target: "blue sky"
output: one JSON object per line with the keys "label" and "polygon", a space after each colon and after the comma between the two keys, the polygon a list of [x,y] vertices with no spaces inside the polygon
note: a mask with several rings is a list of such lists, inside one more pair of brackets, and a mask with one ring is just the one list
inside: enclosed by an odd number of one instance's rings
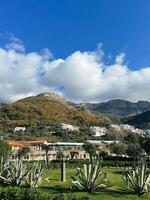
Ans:
{"label": "blue sky", "polygon": [[0,11],[0,20],[1,18],[0,29],[1,33],[9,32],[13,34],[24,42],[28,51],[40,51],[41,49],[46,47],[50,49],[55,58],[64,58],[76,50],[80,50],[82,51],[87,50],[89,51],[95,49],[97,43],[102,42],[106,54],[112,54],[113,56],[122,51],[126,52],[128,62],[130,63],[130,67],[135,68],[150,65],[150,11],[150,1],[148,0],[140,1],[142,0],[72,0],[15,0],[6,0],[1,2]]}
{"label": "blue sky", "polygon": [[[12,101],[30,95],[45,91],[52,91],[60,93],[65,97],[75,101],[102,101],[117,98],[122,98],[133,101],[141,99],[150,100],[148,84],[150,80],[147,76],[150,72],[150,0],[52,0],[6,0],[1,2],[0,9],[0,45],[1,49],[0,58],[2,61],[0,64],[1,73],[0,90],[5,87],[6,94],[3,92],[0,97],[0,101]],[[12,67],[19,75],[12,79],[13,74]],[[23,87],[27,80],[31,80],[30,86]],[[96,50],[99,43],[103,44],[100,50]],[[26,63],[30,63],[30,74]],[[119,88],[118,84],[122,79],[122,86]],[[23,76],[23,72],[33,76]],[[77,79],[73,81],[69,78],[73,76]],[[43,74],[42,79],[37,74]],[[21,77],[22,83],[19,82],[19,77]],[[103,74],[104,68],[108,69]],[[53,54],[53,61],[51,57],[50,54]],[[43,49],[46,49],[42,56]],[[89,75],[93,73],[93,78]],[[19,89],[18,85],[23,85]],[[54,66],[58,69],[53,70]],[[134,83],[138,80],[137,85]],[[7,96],[9,91],[10,97]],[[36,80],[36,84],[32,79]],[[74,81],[78,80],[78,84]],[[91,82],[90,86],[87,82]],[[5,64],[5,69],[2,68]],[[28,71],[24,72],[25,68]],[[65,83],[64,78],[67,80]]]}

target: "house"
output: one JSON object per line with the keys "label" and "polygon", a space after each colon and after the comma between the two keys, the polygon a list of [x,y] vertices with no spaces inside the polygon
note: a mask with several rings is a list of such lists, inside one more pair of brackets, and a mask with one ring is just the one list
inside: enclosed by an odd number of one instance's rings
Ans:
{"label": "house", "polygon": [[113,128],[119,131],[121,130],[121,128],[119,124],[110,124],[109,127],[112,128]]}
{"label": "house", "polygon": [[79,131],[79,127],[71,125],[71,124],[60,123],[60,128],[64,130],[73,131]]}
{"label": "house", "polygon": [[144,133],[149,136],[150,134],[150,129],[146,129],[145,131],[144,129]]}
{"label": "house", "polygon": [[121,125],[117,124],[111,124],[110,127],[113,128],[114,128],[119,131],[121,130],[128,131],[129,132],[138,134],[143,136],[144,134],[144,130],[137,128],[134,127],[134,126],[127,124],[119,124]]}
{"label": "house", "polygon": [[104,149],[110,145],[114,143],[119,143],[119,141],[114,141],[100,140],[87,140],[87,142],[94,145],[99,149]]}
{"label": "house", "polygon": [[18,159],[18,150],[22,148],[23,147],[28,146],[30,149],[30,153],[27,154],[29,155],[25,155],[23,159],[26,160],[46,160],[46,147],[48,147],[48,156],[49,160],[56,160],[57,158],[57,154],[59,151],[63,152],[65,158],[68,159],[85,159],[89,158],[89,154],[86,152],[85,151],[83,147],[83,143],[77,143],[61,142],[51,143],[47,143],[47,141],[6,141],[11,145],[12,149],[12,152],[11,159],[14,160]]}
{"label": "house", "polygon": [[134,127],[134,126],[127,124],[121,124],[120,127],[124,130],[128,131],[132,133],[136,133],[142,135],[144,134],[144,130],[137,128]]}
{"label": "house", "polygon": [[23,133],[26,129],[26,127],[15,127],[14,132],[22,131]]}
{"label": "house", "polygon": [[105,127],[94,126],[90,127],[90,129],[91,133],[92,132],[94,137],[97,137],[105,135],[107,131],[107,128]]}
{"label": "house", "polygon": [[39,146],[47,143],[47,141],[40,140],[38,141],[9,141],[11,140],[7,141],[7,143],[11,146],[13,151],[14,151],[26,146],[30,147],[32,149],[33,148],[34,150],[36,146],[37,147],[39,148]]}
{"label": "house", "polygon": [[65,158],[68,159],[72,159],[72,155],[70,154],[74,153],[75,154],[74,159],[87,159],[89,158],[89,154],[85,151],[83,147],[84,143],[68,142],[58,142],[54,143],[47,143],[46,146],[48,145],[51,150],[49,152],[49,159],[51,160],[56,159],[57,153],[58,152],[60,151],[63,152]]}

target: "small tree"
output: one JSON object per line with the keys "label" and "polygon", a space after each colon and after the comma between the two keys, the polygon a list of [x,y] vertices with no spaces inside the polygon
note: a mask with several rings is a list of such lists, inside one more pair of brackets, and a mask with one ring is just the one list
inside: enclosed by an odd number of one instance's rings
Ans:
{"label": "small tree", "polygon": [[97,150],[96,146],[88,142],[86,142],[83,147],[88,154],[89,152],[90,159],[92,160],[96,155],[96,150]]}
{"label": "small tree", "polygon": [[42,150],[45,150],[46,160],[47,165],[49,162],[49,158],[48,154],[50,149],[52,148],[47,145],[43,145],[42,148]]}
{"label": "small tree", "polygon": [[131,133],[133,134],[129,133],[124,139],[125,143],[130,144],[137,144],[139,140],[139,136],[137,134]]}
{"label": "small tree", "polygon": [[127,154],[126,153],[126,145],[121,143],[115,143],[111,145],[111,150],[114,154],[119,155]]}
{"label": "small tree", "polygon": [[0,159],[4,158],[5,160],[10,154],[12,149],[10,145],[7,143],[3,141],[0,141]]}
{"label": "small tree", "polygon": [[58,160],[62,160],[64,157],[64,155],[62,151],[58,151],[56,155],[56,159]]}
{"label": "small tree", "polygon": [[145,138],[145,140],[141,146],[142,146],[142,147],[149,156],[150,154],[150,138]]}
{"label": "small tree", "polygon": [[74,159],[75,156],[80,154],[76,151],[72,151],[70,152],[71,160]]}
{"label": "small tree", "polygon": [[142,156],[140,155],[144,152],[143,151],[139,144],[130,144],[129,146],[128,144],[127,151],[127,155],[133,157],[137,157]]}
{"label": "small tree", "polygon": [[27,155],[31,152],[31,149],[29,147],[25,146],[26,147],[21,147],[23,148],[19,149],[17,154],[19,158],[22,158]]}

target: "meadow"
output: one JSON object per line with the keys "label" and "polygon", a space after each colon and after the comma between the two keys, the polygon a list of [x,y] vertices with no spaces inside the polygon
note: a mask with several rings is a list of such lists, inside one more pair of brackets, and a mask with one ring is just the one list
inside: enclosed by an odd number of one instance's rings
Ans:
{"label": "meadow", "polygon": [[125,185],[122,179],[122,176],[123,170],[114,168],[104,168],[104,171],[107,172],[110,182],[110,187],[106,189],[100,190],[102,191],[95,192],[91,194],[84,192],[78,192],[74,191],[70,188],[71,178],[76,173],[76,169],[71,169],[67,168],[66,171],[66,180],[65,182],[61,182],[60,179],[60,169],[49,169],[46,176],[49,177],[49,182],[45,181],[41,186],[39,189],[41,192],[48,193],[52,193],[56,194],[65,193],[72,195],[81,196],[85,196],[83,195],[90,197],[90,199],[95,200],[139,200],[143,199],[146,200],[150,200],[150,195],[138,196],[129,191],[125,191],[124,189]]}

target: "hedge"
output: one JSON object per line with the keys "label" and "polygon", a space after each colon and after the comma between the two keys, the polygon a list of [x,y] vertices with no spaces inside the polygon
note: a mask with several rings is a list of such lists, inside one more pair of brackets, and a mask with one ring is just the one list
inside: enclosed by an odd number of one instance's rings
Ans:
{"label": "hedge", "polygon": [[86,196],[79,196],[81,197],[74,196],[67,194],[57,194],[59,195],[53,194],[45,194],[36,189],[32,190],[27,188],[20,188],[12,187],[9,187],[5,188],[0,188],[0,199],[3,200],[89,200],[90,198]]}

